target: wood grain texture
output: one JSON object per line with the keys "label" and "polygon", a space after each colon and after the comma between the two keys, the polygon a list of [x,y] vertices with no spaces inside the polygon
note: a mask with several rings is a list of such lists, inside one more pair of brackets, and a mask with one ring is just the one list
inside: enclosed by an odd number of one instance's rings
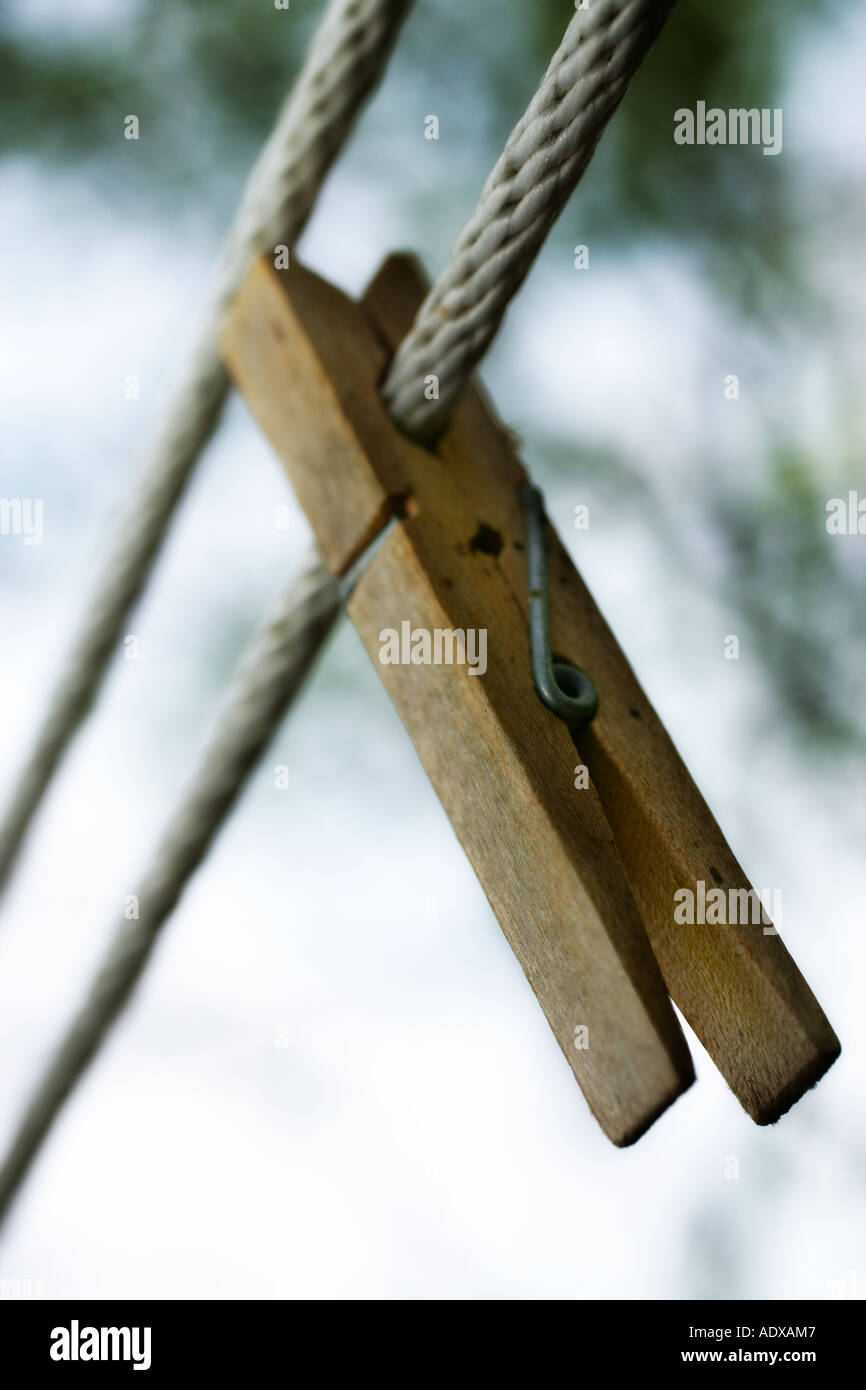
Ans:
{"label": "wood grain texture", "polygon": [[[367,414],[357,407],[375,394],[386,355],[379,344],[365,354],[363,344],[371,335],[362,309],[333,287],[298,267],[279,273],[266,258],[253,266],[231,309],[223,339],[223,353],[233,377],[285,467],[333,575],[342,574],[386,524],[392,510],[388,489],[383,483],[389,461],[396,464],[399,454],[380,430],[364,438]],[[327,362],[319,354],[317,342],[303,328],[312,319],[328,347]],[[290,286],[291,296],[279,289]]]}
{"label": "wood grain texture", "polygon": [[[456,505],[440,520],[423,511],[393,532],[357,584],[349,609],[504,931],[599,1122],[616,1144],[632,1143],[693,1079],[691,1062],[632,898],[612,837],[595,792],[573,788],[574,748],[562,723],[538,719],[539,704],[530,679],[525,624],[492,558],[454,548],[454,535],[471,537],[471,517]],[[467,667],[380,665],[380,632],[408,620],[415,630],[486,628],[489,669],[484,676],[472,676]],[[575,1046],[578,1028],[586,1028],[587,1048]]]}
{"label": "wood grain texture", "polygon": [[[703,881],[712,887],[749,888],[744,874],[562,545],[549,528],[554,651],[590,672],[600,692],[600,712],[581,740],[581,758],[590,768],[592,788],[573,788],[574,748],[564,727],[539,702],[531,685],[523,518],[515,492],[525,475],[511,439],[476,388],[468,391],[435,454],[413,445],[393,430],[375,388],[421,297],[424,282],[411,259],[391,257],[358,306],[299,267],[283,280],[263,262],[243,289],[226,328],[226,361],[289,470],[325,554],[347,564],[396,505],[405,516],[357,587],[350,610],[593,1111],[616,1143],[631,1142],[689,1081],[691,1070],[634,907],[635,899],[668,989],[747,1111],[761,1124],[776,1119],[838,1056],[839,1042],[780,938],[757,925],[685,926],[674,920],[674,893]],[[381,666],[378,633],[406,619],[415,627],[488,628],[489,667],[483,678],[456,667]],[[329,440],[328,465],[345,486],[314,478],[324,436]],[[582,1054],[573,1048],[574,1027],[590,1024],[591,1048]],[[285,391],[284,373],[295,372],[294,389]]]}

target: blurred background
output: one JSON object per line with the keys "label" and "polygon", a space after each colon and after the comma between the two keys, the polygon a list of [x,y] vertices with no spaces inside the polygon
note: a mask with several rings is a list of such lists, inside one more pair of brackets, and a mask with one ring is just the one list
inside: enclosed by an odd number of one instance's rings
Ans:
{"label": "blurred background", "polygon": [[[31,1280],[45,1297],[550,1298],[866,1297],[866,1116],[862,1102],[864,937],[866,537],[827,534],[826,502],[866,486],[864,213],[866,209],[866,12],[846,0],[681,0],[506,322],[484,375],[548,498],[549,510],[753,882],[784,890],[783,935],[843,1041],[843,1058],[774,1129],[755,1129],[690,1034],[700,1081],[633,1150],[614,1151],[594,1123],[355,632],[345,623],[166,931],[151,971],[52,1135],[0,1240],[0,1280]],[[279,12],[270,0],[4,0],[0,9],[3,496],[44,498],[44,543],[0,536],[3,664],[0,791],[10,791],[108,535],[195,325],[246,172],[299,65],[322,3],[302,0]],[[2,909],[0,1139],[5,1140],[140,875],[243,645],[307,542],[281,469],[237,400],[181,510],[147,596],[129,623],[140,657],[116,661],[103,699],[53,789]],[[567,0],[419,0],[383,86],[331,178],[300,250],[308,264],[355,292],[391,248],[414,247],[435,275],[572,14]],[[783,151],[674,145],[673,111],[696,104],[783,108]],[[140,117],[140,141],[122,139],[128,113]],[[428,114],[440,117],[440,141],[423,138]],[[577,505],[590,507],[589,531],[572,527]],[[589,246],[589,269],[575,270],[574,246]],[[740,660],[725,660],[727,636],[739,636]],[[289,530],[274,520],[291,503]]]}

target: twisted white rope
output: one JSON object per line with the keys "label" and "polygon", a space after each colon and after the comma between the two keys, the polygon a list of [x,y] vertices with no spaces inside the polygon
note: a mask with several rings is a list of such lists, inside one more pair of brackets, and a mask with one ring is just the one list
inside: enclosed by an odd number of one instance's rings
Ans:
{"label": "twisted white rope", "polygon": [[73,645],[0,829],[0,888],[7,878],[27,829],[70,741],[91,706],[120,637],[127,614],[142,591],[171,518],[197,460],[216,428],[231,384],[218,354],[218,333],[223,311],[255,258],[264,250],[282,244],[293,247],[305,226],[327,172],[382,71],[413,0],[332,0],[316,33],[306,63],[251,174],[221,260],[214,298],[187,370],[167,406],[161,431],[120,523]]}
{"label": "twisted white rope", "polygon": [[332,628],[340,606],[339,588],[314,552],[299,577],[285,589],[245,653],[191,781],[162,836],[151,867],[138,887],[139,918],[121,923],[82,1008],[74,1020],[26,1112],[0,1172],[0,1217],[5,1212],[52,1122],[134,988],[156,944],[160,928],[171,913],[187,881],[198,866]]}
{"label": "twisted white rope", "polygon": [[[577,11],[537,93],[512,135],[485,185],[478,208],[459,237],[451,261],[421,306],[412,329],[396,354],[383,385],[383,398],[396,425],[417,441],[433,444],[447,427],[464,386],[496,334],[508,304],[521,285],[552,226],[588,164],[600,136],[673,5],[673,0],[592,0],[588,8]],[[438,398],[427,399],[429,378],[438,378]]]}

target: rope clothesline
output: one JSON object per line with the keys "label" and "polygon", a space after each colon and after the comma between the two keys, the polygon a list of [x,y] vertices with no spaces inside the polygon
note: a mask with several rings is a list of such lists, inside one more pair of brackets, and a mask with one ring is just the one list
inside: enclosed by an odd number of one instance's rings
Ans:
{"label": "rope clothesline", "polygon": [[[514,130],[485,185],[477,209],[461,233],[449,263],[420,308],[412,328],[396,354],[383,386],[383,398],[396,425],[417,441],[430,444],[444,433],[469,377],[495,337],[509,303],[522,284],[548,234],[588,164],[603,131],[673,5],[674,0],[596,0],[575,15],[530,106]],[[438,398],[429,396],[425,388],[430,375],[438,379]]]}
{"label": "rope clothesline", "polygon": [[67,749],[95,699],[109,663],[117,649],[127,615],[143,591],[174,512],[198,460],[219,423],[231,382],[219,356],[218,335],[224,309],[259,254],[277,245],[294,246],[307,223],[322,184],[364,104],[378,82],[413,0],[331,0],[314,38],[304,66],[251,173],[220,259],[214,293],[185,373],[167,404],[159,433],[117,527],[115,539],[94,586],[93,593],[0,828],[0,890],[7,881],[28,828]]}
{"label": "rope clothesline", "polygon": [[[462,392],[555,219],[582,174],[604,128],[672,6],[673,0],[599,0],[587,9],[578,10],[535,98],[510,138],[449,263],[425,301],[395,357],[383,389],[390,415],[412,436],[427,439],[446,430]],[[138,980],[164,923],[301,684],[329,632],[340,603],[340,592],[314,546],[305,561],[302,579],[283,593],[245,655],[198,773],[173,816],[139,892],[139,922],[124,923],[97,976],[97,980],[35,1094],[0,1173],[0,1215],[1,1219],[58,1111]],[[429,417],[419,403],[418,388],[432,371],[446,386]],[[484,246],[498,270],[486,276],[478,259]],[[533,196],[534,180],[546,189],[542,197]],[[435,328],[445,321],[444,338]],[[578,96],[565,83],[573,80]]]}
{"label": "rope clothesline", "polygon": [[0,1215],[6,1209],[62,1104],[98,1049],[106,1031],[122,1009],[150,958],[160,928],[171,913],[186,882],[205,856],[212,841],[333,626],[340,607],[338,585],[329,575],[325,580],[317,556],[281,594],[268,619],[248,646],[199,758],[198,766],[164,831],[151,866],[137,888],[139,919],[121,921],[86,998],[26,1110],[0,1173]]}

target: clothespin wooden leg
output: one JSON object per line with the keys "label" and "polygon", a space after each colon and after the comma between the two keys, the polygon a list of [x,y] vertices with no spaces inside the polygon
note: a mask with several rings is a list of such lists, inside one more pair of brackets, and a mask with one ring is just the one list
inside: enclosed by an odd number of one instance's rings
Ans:
{"label": "clothespin wooden leg", "polygon": [[[391,258],[359,305],[298,266],[281,278],[264,260],[254,269],[232,307],[222,343],[229,368],[284,462],[333,572],[342,574],[396,511],[401,517],[356,586],[349,608],[558,1040],[606,1133],[618,1144],[631,1143],[693,1079],[690,1059],[647,940],[623,864],[623,854],[674,997],[687,1002],[694,1024],[744,1104],[760,1119],[815,1074],[822,1014],[789,958],[729,932],[708,946],[668,945],[669,877],[699,868],[708,852],[733,872],[724,842],[570,561],[551,535],[553,639],[558,652],[595,678],[604,705],[591,729],[593,780],[611,803],[617,846],[595,786],[575,789],[575,752],[566,728],[540,704],[531,682],[523,521],[517,495],[526,478],[509,439],[475,390],[469,392],[435,454],[417,447],[392,428],[378,396],[378,381],[422,294],[418,272],[406,258]],[[382,633],[485,631],[488,670],[474,675],[468,666],[382,663]],[[647,750],[630,766],[635,727],[642,721],[652,748],[664,744],[660,777],[648,776]],[[664,866],[657,893],[651,884],[653,856]],[[762,991],[770,1004],[749,1034]],[[695,825],[695,815],[705,837],[689,855]],[[788,1067],[778,1061],[791,1043],[799,1048]],[[638,716],[621,710],[627,690]],[[811,1037],[814,1052],[805,1057],[801,1038]]]}

